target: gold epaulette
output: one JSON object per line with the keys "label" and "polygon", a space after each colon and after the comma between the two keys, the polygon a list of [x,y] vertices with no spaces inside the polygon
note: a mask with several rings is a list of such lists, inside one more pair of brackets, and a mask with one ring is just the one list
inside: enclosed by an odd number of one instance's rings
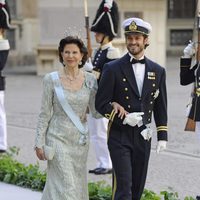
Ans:
{"label": "gold epaulette", "polygon": [[108,47],[107,58],[110,59],[116,59],[120,57],[120,53],[118,48],[110,47],[109,49]]}

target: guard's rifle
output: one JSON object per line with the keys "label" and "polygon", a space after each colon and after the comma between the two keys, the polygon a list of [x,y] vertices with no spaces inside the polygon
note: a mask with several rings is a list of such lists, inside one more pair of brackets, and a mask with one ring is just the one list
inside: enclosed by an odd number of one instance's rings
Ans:
{"label": "guard's rifle", "polygon": [[89,23],[88,7],[88,3],[87,0],[84,0],[84,8],[85,22],[86,34],[87,44],[88,54],[88,58],[91,57],[92,53],[91,40],[90,34]]}
{"label": "guard's rifle", "polygon": [[92,54],[91,38],[90,34],[89,21],[89,16],[85,16],[85,22],[86,34],[87,44],[88,54],[88,58],[91,58]]}
{"label": "guard's rifle", "polygon": [[[198,66],[200,63],[200,7],[199,9],[200,5],[198,0],[197,5],[197,27],[198,35],[197,39],[198,37],[197,48],[196,55],[196,59]],[[196,123],[194,119],[188,118],[186,123],[185,128],[184,130],[186,131],[190,131],[194,132],[196,127]],[[195,83],[196,85],[196,79],[195,81],[194,85]],[[194,86],[194,91],[195,89],[195,85]],[[195,93],[195,91],[192,92]],[[193,93],[192,95],[194,95]]]}
{"label": "guard's rifle", "polygon": [[[86,31],[87,43],[88,54],[88,58],[92,58],[92,52],[91,39],[90,35],[89,22],[89,17],[87,16],[85,16]],[[92,72],[96,77],[98,79],[100,75],[100,73],[98,71],[92,70]]]}

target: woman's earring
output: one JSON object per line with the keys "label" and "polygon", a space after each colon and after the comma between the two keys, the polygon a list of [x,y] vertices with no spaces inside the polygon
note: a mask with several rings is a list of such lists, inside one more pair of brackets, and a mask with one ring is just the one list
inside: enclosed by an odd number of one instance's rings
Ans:
{"label": "woman's earring", "polygon": [[82,61],[81,62],[80,60],[79,65],[82,65]]}

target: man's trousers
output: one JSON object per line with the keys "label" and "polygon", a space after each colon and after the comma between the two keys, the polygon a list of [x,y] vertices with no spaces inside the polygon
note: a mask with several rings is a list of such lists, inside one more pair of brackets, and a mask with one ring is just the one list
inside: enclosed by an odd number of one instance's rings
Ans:
{"label": "man's trousers", "polygon": [[108,145],[110,153],[114,171],[113,178],[113,200],[140,200],[141,196],[143,192],[147,173],[149,157],[150,155],[151,141],[144,140],[144,139],[140,133],[142,128],[135,127],[131,129],[127,130],[127,129],[123,127],[119,127],[114,130],[110,131],[108,142]]}

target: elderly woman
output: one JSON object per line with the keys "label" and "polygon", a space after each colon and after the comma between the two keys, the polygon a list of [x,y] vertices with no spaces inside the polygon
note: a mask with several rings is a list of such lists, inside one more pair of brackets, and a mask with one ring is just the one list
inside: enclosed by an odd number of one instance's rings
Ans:
{"label": "elderly woman", "polygon": [[[88,151],[88,133],[86,128],[86,112],[88,107],[92,114],[97,117],[101,115],[95,111],[94,100],[97,88],[97,82],[94,75],[81,69],[83,66],[87,58],[87,50],[84,44],[80,38],[73,36],[68,36],[60,40],[58,51],[59,51],[59,59],[63,66],[59,71],[47,74],[44,78],[44,85],[42,101],[37,127],[35,148],[37,157],[41,160],[48,160],[47,171],[47,179],[43,193],[42,200],[85,200],[89,199],[88,195],[87,180],[87,174],[86,167]],[[75,117],[75,122],[70,116],[72,112]],[[77,124],[79,124],[85,130],[81,131]],[[57,93],[56,87],[59,87],[59,92]],[[66,102],[68,103],[69,107],[65,107]],[[56,78],[52,76],[56,74]],[[66,109],[69,109],[66,113]]]}

